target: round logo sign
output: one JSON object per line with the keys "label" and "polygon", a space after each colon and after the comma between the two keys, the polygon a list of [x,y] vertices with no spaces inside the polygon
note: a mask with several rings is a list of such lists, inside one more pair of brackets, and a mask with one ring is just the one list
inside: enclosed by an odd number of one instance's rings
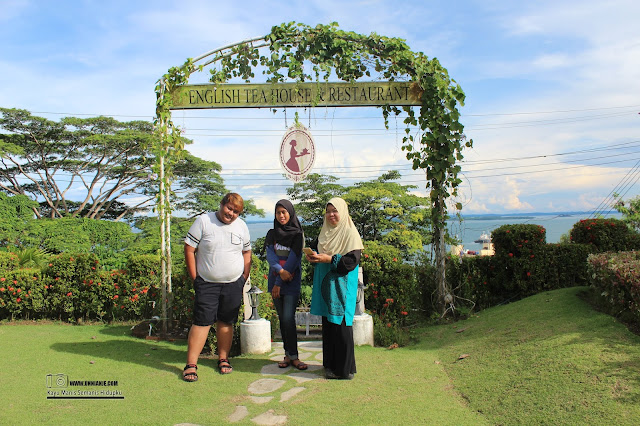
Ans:
{"label": "round logo sign", "polygon": [[280,149],[280,162],[287,178],[295,182],[301,182],[311,170],[315,160],[315,146],[310,132],[304,125],[298,124],[288,129],[283,138]]}

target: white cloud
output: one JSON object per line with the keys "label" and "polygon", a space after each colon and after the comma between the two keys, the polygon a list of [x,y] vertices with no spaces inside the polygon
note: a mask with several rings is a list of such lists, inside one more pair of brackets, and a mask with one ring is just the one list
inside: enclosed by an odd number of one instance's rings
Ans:
{"label": "white cloud", "polygon": [[[409,1],[390,3],[376,0],[351,2],[327,1],[249,2],[161,1],[152,3],[119,1],[96,3],[60,2],[50,6],[18,1],[5,1],[0,12],[0,36],[13,42],[0,46],[0,71],[7,82],[0,93],[0,106],[76,114],[112,114],[123,120],[145,117],[151,119],[155,105],[154,82],[172,66],[181,65],[185,59],[242,39],[268,33],[273,25],[294,20],[312,25],[337,21],[344,30],[404,38],[412,49],[439,58],[467,93],[467,107],[461,109],[468,136],[474,139],[474,149],[465,151],[466,180],[461,195],[465,213],[556,209],[567,210],[594,208],[630,169],[628,163],[574,168],[578,163],[550,166],[561,170],[520,174],[541,168],[558,154],[637,140],[640,108],[617,108],[623,106],[640,106],[640,32],[637,25],[640,3],[623,0],[606,3],[589,1],[515,3],[502,1],[450,3],[446,5]],[[274,115],[264,110],[173,113],[175,122],[186,127],[188,136],[196,141],[187,148],[195,155],[222,164],[226,186],[248,196],[269,213],[275,200],[285,197],[289,183],[279,174],[278,149],[286,124],[291,124],[294,111],[289,109],[287,121],[279,110],[275,120],[262,120]],[[352,179],[342,181],[367,180],[400,164],[406,182],[416,183],[423,192],[423,176],[413,171],[400,148],[403,127],[372,137],[358,129],[380,127],[382,122],[357,118],[379,116],[379,110],[317,109],[310,114],[300,108],[305,121],[310,120],[318,148],[315,170],[344,177],[353,170]],[[212,128],[241,132],[254,129],[256,137],[214,137]],[[533,160],[478,164],[482,161],[540,156]],[[243,120],[192,119],[191,116],[260,118]],[[208,71],[193,76],[193,81],[207,81]],[[33,22],[46,22],[50,27],[32,30]],[[266,169],[261,176],[247,169]],[[241,181],[243,175],[255,180]]]}

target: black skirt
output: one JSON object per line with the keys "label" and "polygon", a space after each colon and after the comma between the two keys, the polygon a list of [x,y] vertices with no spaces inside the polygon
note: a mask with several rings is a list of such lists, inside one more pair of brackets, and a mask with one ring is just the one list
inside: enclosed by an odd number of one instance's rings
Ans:
{"label": "black skirt", "polygon": [[356,367],[354,351],[353,330],[352,326],[347,326],[343,318],[342,325],[339,325],[329,322],[326,317],[322,317],[323,356],[323,365],[326,369],[330,369],[335,375],[346,378],[351,374],[356,373]]}

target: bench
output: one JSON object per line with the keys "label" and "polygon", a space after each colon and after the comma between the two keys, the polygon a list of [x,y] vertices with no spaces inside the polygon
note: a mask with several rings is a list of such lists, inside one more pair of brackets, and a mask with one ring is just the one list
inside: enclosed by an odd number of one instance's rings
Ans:
{"label": "bench", "polygon": [[306,336],[309,336],[310,328],[311,325],[316,326],[322,326],[322,317],[317,315],[310,314],[308,307],[297,307],[295,314],[295,321],[297,325],[305,324]]}

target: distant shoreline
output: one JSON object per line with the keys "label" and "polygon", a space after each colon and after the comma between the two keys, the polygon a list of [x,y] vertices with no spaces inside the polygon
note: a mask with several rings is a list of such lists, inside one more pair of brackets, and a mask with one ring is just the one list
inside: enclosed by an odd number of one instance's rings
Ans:
{"label": "distant shoreline", "polygon": [[[572,217],[573,216],[588,216],[592,214],[591,212],[568,211],[570,212],[541,212],[521,213],[477,214],[461,215],[463,220],[467,221],[480,220],[495,220],[500,221],[506,219],[512,219],[529,220],[536,217],[545,216]],[[245,219],[246,223],[272,223],[273,219],[265,219],[260,218],[256,219]],[[613,212],[605,215],[605,216],[616,215],[621,215],[617,212]],[[454,216],[448,220],[456,221],[456,217]]]}

